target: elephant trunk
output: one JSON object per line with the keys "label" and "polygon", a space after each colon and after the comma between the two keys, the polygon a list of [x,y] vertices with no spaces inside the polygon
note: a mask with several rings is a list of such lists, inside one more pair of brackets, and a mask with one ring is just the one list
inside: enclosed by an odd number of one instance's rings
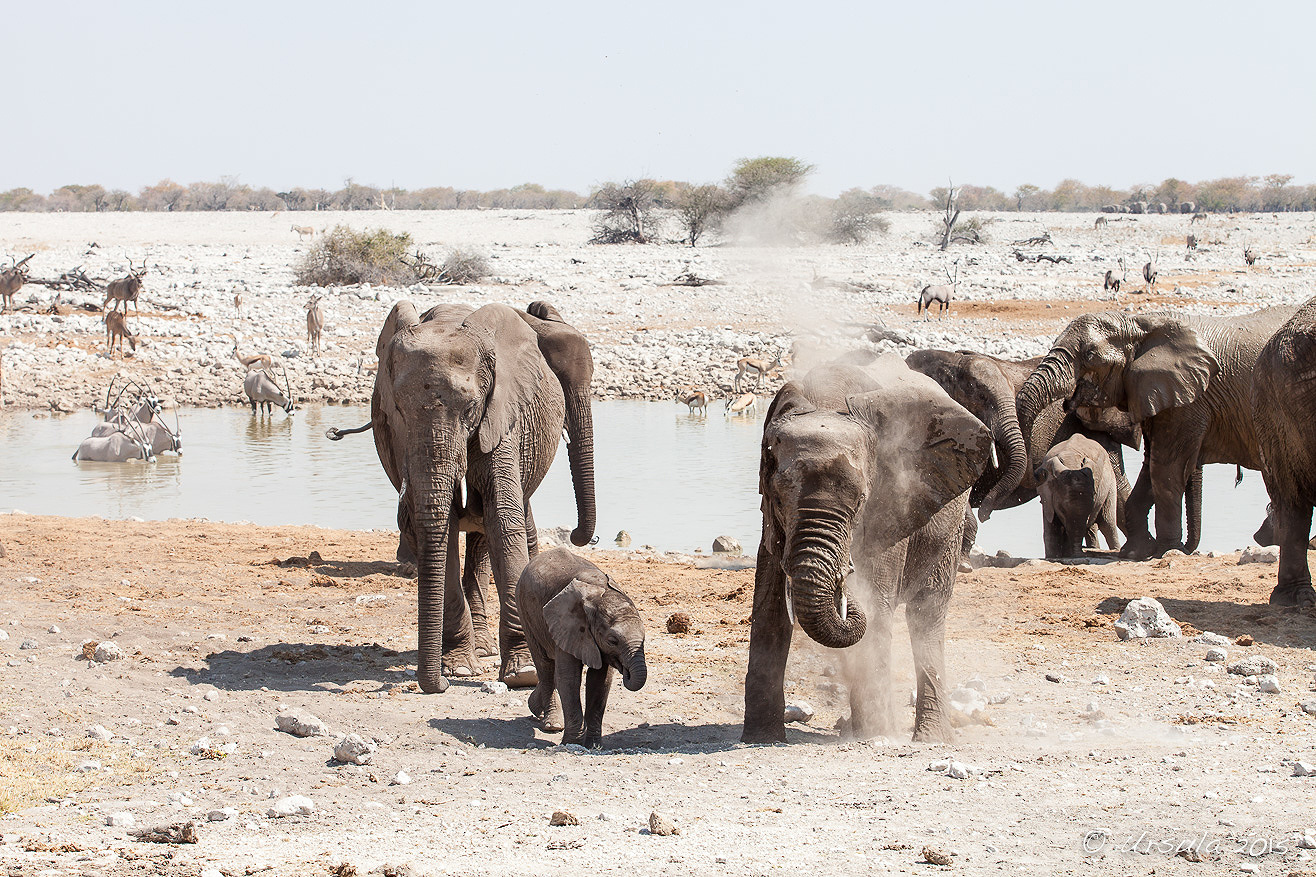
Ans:
{"label": "elephant trunk", "polygon": [[449,685],[442,675],[442,650],[445,588],[456,561],[458,517],[455,510],[456,500],[457,473],[464,470],[464,459],[441,463],[432,455],[421,465],[421,473],[408,488],[414,491],[414,521],[417,539],[418,599],[418,641],[417,680],[424,693],[442,693]]}
{"label": "elephant trunk", "polygon": [[1008,394],[997,398],[997,406],[989,425],[998,447],[1004,446],[1006,450],[1002,473],[983,499],[979,509],[979,519],[985,522],[1005,497],[1013,493],[1023,480],[1030,462],[1027,445],[1020,425],[1014,398]]}
{"label": "elephant trunk", "polygon": [[838,512],[819,508],[801,512],[786,567],[790,579],[789,596],[794,612],[805,632],[822,646],[839,649],[854,646],[866,632],[866,618],[861,609],[848,601],[845,594],[843,560],[848,558],[849,524]]}
{"label": "elephant trunk", "polygon": [[594,471],[594,441],[590,395],[590,389],[588,385],[570,390],[567,395],[566,424],[568,439],[568,456],[578,514],[578,523],[571,535],[571,542],[578,547],[589,544],[594,537],[596,522]]}
{"label": "elephant trunk", "polygon": [[1073,394],[1077,384],[1074,355],[1064,347],[1057,347],[1052,349],[1027,379],[1016,396],[1017,419],[1025,442],[1030,443],[1033,425],[1040,412],[1047,406],[1060,399],[1067,399]]}
{"label": "elephant trunk", "polygon": [[647,680],[647,666],[643,646],[642,644],[629,654],[623,656],[621,661],[623,681],[626,690],[637,691],[643,688]]}
{"label": "elephant trunk", "polygon": [[1187,526],[1184,552],[1190,554],[1196,551],[1200,544],[1201,528],[1202,489],[1203,467],[1199,464],[1194,470],[1188,481],[1186,492],[1186,510]]}

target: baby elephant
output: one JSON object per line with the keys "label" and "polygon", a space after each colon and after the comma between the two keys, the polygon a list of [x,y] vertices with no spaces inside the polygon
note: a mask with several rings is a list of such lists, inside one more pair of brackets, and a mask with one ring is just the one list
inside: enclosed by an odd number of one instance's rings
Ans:
{"label": "baby elephant", "polygon": [[[564,731],[563,741],[601,749],[602,721],[615,669],[621,671],[624,686],[633,692],[642,688],[647,680],[643,624],[635,605],[602,570],[562,547],[537,554],[525,568],[517,584],[516,601],[539,680],[529,699],[529,708],[549,732]],[[580,699],[582,668],[587,666],[584,711]]]}
{"label": "baby elephant", "polygon": [[1096,530],[1100,529],[1110,549],[1117,550],[1120,546],[1116,525],[1118,497],[1113,469],[1106,451],[1101,445],[1081,435],[1075,435],[1051,448],[1035,471],[1038,494],[1042,504],[1045,556],[1049,558],[1081,556],[1084,540],[1092,547],[1097,547]]}

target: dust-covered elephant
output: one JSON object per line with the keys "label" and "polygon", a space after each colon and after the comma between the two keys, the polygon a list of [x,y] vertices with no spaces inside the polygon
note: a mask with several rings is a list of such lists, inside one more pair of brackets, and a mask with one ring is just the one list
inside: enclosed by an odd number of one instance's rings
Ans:
{"label": "dust-covered elephant", "polygon": [[889,733],[891,725],[890,666],[892,614],[905,603],[916,667],[917,693],[914,738],[922,741],[949,737],[945,684],[942,680],[945,618],[955,579],[969,488],[983,471],[990,453],[991,436],[987,428],[928,378],[909,369],[899,357],[889,353],[864,366],[842,363],[820,366],[779,390],[766,415],[761,451],[762,533],[756,568],[742,738],[745,742],[784,742],[784,676],[794,620],[820,645],[843,650],[843,662],[850,688],[851,729],[862,737]]}

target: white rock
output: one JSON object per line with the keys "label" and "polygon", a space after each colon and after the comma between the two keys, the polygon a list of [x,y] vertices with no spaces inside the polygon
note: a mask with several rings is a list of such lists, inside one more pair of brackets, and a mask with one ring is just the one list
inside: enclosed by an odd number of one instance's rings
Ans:
{"label": "white rock", "polygon": [[1242,550],[1238,564],[1259,563],[1271,564],[1278,563],[1279,557],[1279,549],[1273,546],[1261,548],[1250,546]]}
{"label": "white rock", "polygon": [[488,680],[483,683],[480,688],[481,692],[491,694],[504,694],[508,692],[508,686],[503,682],[495,680]]}
{"label": "white rock", "polygon": [[78,772],[85,773],[97,772],[101,770],[102,766],[101,762],[94,760],[88,760],[81,763],[77,769]]}
{"label": "white rock", "polygon": [[977,772],[976,768],[958,761],[951,761],[946,772],[947,776],[958,779],[965,779]]}
{"label": "white rock", "polygon": [[203,696],[203,699],[208,702],[214,702],[218,700],[220,696],[219,690],[211,689],[206,692]]}
{"label": "white rock", "polygon": [[376,746],[373,742],[367,740],[352,732],[339,740],[334,749],[333,755],[335,760],[344,763],[366,765],[371,763]]}
{"label": "white rock", "polygon": [[197,755],[201,754],[212,749],[211,742],[208,737],[202,737],[195,741],[189,749],[190,754]]}
{"label": "white rock", "polygon": [[38,641],[33,638],[30,637],[23,639],[19,646],[19,650],[33,650],[39,647]]}
{"label": "white rock", "polygon": [[384,594],[368,594],[366,595],[360,595],[355,598],[355,604],[359,606],[387,604],[388,600],[388,596]]}
{"label": "white rock", "polygon": [[207,814],[207,820],[211,822],[216,822],[225,821],[234,818],[238,815],[237,809],[233,807],[227,807],[209,810]]}
{"label": "white rock", "polygon": [[298,815],[309,815],[315,812],[315,805],[308,797],[297,795],[281,798],[275,805],[268,809],[266,815],[271,818],[279,818]]}
{"label": "white rock", "polygon": [[223,872],[215,868],[203,868],[200,872],[199,877],[224,877]]}
{"label": "white rock", "polygon": [[1274,661],[1262,655],[1253,655],[1229,665],[1228,670],[1229,674],[1244,676],[1258,676],[1277,673],[1278,668]]}
{"label": "white rock", "polygon": [[1157,600],[1147,597],[1142,597],[1129,603],[1114,626],[1119,640],[1167,637],[1182,637],[1180,626],[1175,623]]}
{"label": "white rock", "polygon": [[390,785],[407,785],[412,782],[412,778],[404,770],[399,770],[390,780]]}
{"label": "white rock", "polygon": [[99,644],[94,651],[94,661],[103,663],[122,659],[126,657],[126,653],[115,643],[106,641]]}
{"label": "white rock", "polygon": [[1309,715],[1316,716],[1316,700],[1307,701],[1300,704],[1300,708]]}
{"label": "white rock", "polygon": [[811,704],[802,700],[793,702],[787,703],[784,710],[784,721],[787,723],[807,723],[815,716],[815,711]]}
{"label": "white rock", "polygon": [[92,739],[103,741],[110,741],[113,737],[113,733],[101,725],[95,725],[87,729],[86,736]]}
{"label": "white rock", "polygon": [[0,629],[0,641],[6,641],[10,638],[8,633],[2,629]]}
{"label": "white rock", "polygon": [[950,704],[953,708],[967,716],[973,716],[984,711],[988,705],[988,700],[982,690],[962,686],[956,688],[950,692],[949,697]]}
{"label": "white rock", "polygon": [[281,713],[276,716],[276,725],[277,729],[298,737],[328,736],[330,732],[325,723],[319,718],[308,711],[300,709],[293,709]]}
{"label": "white rock", "polygon": [[167,795],[170,802],[183,807],[191,806],[193,802],[191,798],[183,792],[176,791]]}
{"label": "white rock", "polygon": [[1222,648],[1214,647],[1207,650],[1205,657],[1205,661],[1213,663],[1222,663],[1227,661],[1228,655],[1227,651]]}
{"label": "white rock", "polygon": [[48,629],[48,633],[53,634],[58,634],[62,632],[58,625],[51,625]]}
{"label": "white rock", "polygon": [[1303,833],[1297,842],[1298,848],[1305,849],[1316,849],[1316,833],[1309,830]]}
{"label": "white rock", "polygon": [[1277,676],[1270,674],[1266,674],[1258,677],[1258,687],[1262,692],[1275,694],[1282,693],[1282,689]]}
{"label": "white rock", "polygon": [[1316,776],[1316,766],[1306,761],[1296,761],[1293,766],[1293,776],[1304,777],[1311,777]]}
{"label": "white rock", "polygon": [[1232,642],[1226,637],[1210,632],[1204,632],[1192,639],[1192,642],[1197,643],[1220,647],[1228,647]]}
{"label": "white rock", "polygon": [[130,828],[135,826],[135,820],[132,814],[125,812],[112,813],[105,817],[105,825],[112,827],[117,827]]}

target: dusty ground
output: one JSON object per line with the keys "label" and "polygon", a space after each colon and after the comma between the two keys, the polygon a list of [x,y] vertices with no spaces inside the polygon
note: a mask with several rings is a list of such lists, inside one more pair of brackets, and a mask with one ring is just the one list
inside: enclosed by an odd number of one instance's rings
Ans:
{"label": "dusty ground", "polygon": [[[324,874],[380,868],[459,874],[696,873],[930,873],[925,846],[951,855],[953,873],[1215,874],[1250,868],[1276,875],[1313,867],[1300,835],[1316,829],[1316,778],[1293,777],[1292,761],[1316,762],[1316,720],[1298,706],[1312,700],[1316,615],[1266,607],[1275,567],[1237,564],[1237,555],[1070,567],[1035,561],[1014,569],[982,569],[961,577],[948,631],[948,672],[952,688],[968,683],[996,702],[959,729],[953,745],[910,744],[911,710],[900,710],[904,729],[895,740],[851,741],[831,730],[846,709],[830,654],[798,639],[788,672],[788,699],[811,701],[818,713],[809,725],[792,725],[786,746],[748,747],[738,744],[753,573],[595,556],[641,605],[649,632],[650,682],[642,692],[614,691],[601,754],[562,750],[527,718],[524,692],[483,694],[479,680],[456,682],[445,695],[421,696],[414,688],[414,590],[389,561],[394,543],[386,534],[193,522],[143,523],[7,515],[0,522],[0,759],[0,864],[14,874]],[[1155,595],[1190,634],[1205,629],[1255,644],[1228,646],[1229,662],[1262,653],[1278,663],[1282,694],[1264,694],[1204,659],[1207,647],[1186,639],[1120,644],[1111,626],[1127,599]],[[196,842],[173,846],[140,841],[105,817],[129,812],[139,829],[196,821]],[[308,709],[326,722],[333,736],[300,739],[274,729],[283,706]],[[333,742],[350,731],[381,740],[372,765],[333,763]],[[312,799],[312,815],[272,818],[265,811],[289,794]],[[85,640],[119,644],[127,657],[102,664],[81,657]],[[668,635],[664,620],[677,610],[692,616],[693,634]],[[679,836],[651,835],[647,821],[654,810],[677,824]],[[946,758],[970,767],[964,780],[928,768]],[[570,810],[580,825],[550,826],[557,809]],[[906,666],[896,683],[901,705],[912,678]],[[114,736],[104,743],[85,736],[97,724]],[[207,812],[223,808],[236,815],[209,823]],[[400,769],[413,781],[389,785]],[[205,736],[208,754],[189,752]]]}

